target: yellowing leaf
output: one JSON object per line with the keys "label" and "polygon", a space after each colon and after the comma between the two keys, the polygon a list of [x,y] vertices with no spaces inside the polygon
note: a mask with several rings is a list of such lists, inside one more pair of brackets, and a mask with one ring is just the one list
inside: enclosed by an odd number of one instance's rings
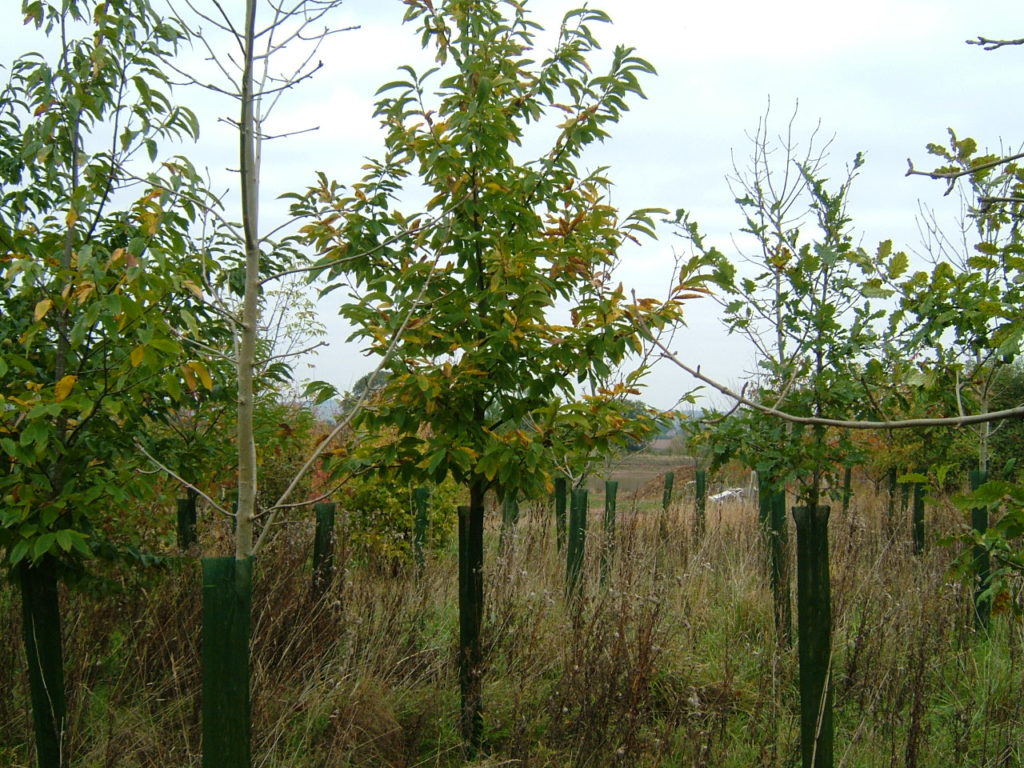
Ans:
{"label": "yellowing leaf", "polygon": [[68,210],[66,217],[66,225],[69,229],[73,227],[77,221],[78,217],[77,211],[73,208]]}
{"label": "yellowing leaf", "polygon": [[137,367],[142,363],[145,351],[145,347],[143,345],[139,345],[132,350],[130,354],[130,362],[133,367]]}
{"label": "yellowing leaf", "polygon": [[53,303],[51,299],[47,298],[40,301],[36,304],[34,312],[34,321],[37,322],[41,320],[52,307]]}
{"label": "yellowing leaf", "polygon": [[144,231],[150,236],[156,235],[157,230],[157,226],[159,218],[158,214],[151,211],[144,211],[140,217],[140,222]]}
{"label": "yellowing leaf", "polygon": [[189,361],[187,364],[198,376],[204,387],[208,390],[212,390],[213,384],[211,376],[205,366],[200,361]]}
{"label": "yellowing leaf", "polygon": [[187,387],[190,392],[195,392],[196,388],[196,380],[191,368],[187,365],[181,367],[181,371]]}
{"label": "yellowing leaf", "polygon": [[58,381],[55,387],[55,398],[57,402],[61,402],[67,398],[71,392],[77,380],[77,376],[73,375],[66,375]]}
{"label": "yellowing leaf", "polygon": [[202,289],[194,281],[186,279],[182,283],[185,287],[197,297],[202,299],[203,295]]}

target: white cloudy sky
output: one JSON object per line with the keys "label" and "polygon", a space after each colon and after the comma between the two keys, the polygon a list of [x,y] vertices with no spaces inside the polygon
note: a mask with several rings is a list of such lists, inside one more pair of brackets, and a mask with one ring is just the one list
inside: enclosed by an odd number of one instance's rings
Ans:
{"label": "white cloudy sky", "polygon": [[[1024,141],[1020,103],[1024,58],[1020,48],[987,53],[963,41],[977,36],[1016,37],[1024,35],[1024,8],[1018,0],[863,0],[856,4],[803,0],[694,2],[658,0],[598,0],[590,4],[610,13],[615,25],[597,30],[607,50],[617,43],[631,45],[658,68],[659,76],[644,83],[649,99],[637,104],[590,161],[613,166],[614,202],[624,208],[647,206],[688,209],[721,249],[732,251],[731,233],[742,224],[725,180],[733,160],[747,157],[750,133],[771,100],[773,125],[781,128],[799,99],[798,133],[809,133],[820,119],[823,133],[836,136],[831,153],[835,177],[859,150],[868,157],[851,201],[851,212],[867,246],[890,236],[902,247],[918,246],[915,218],[919,200],[943,209],[941,184],[904,176],[908,156],[928,168],[924,144],[943,140],[949,125],[991,147]],[[279,106],[280,130],[319,125],[317,132],[266,146],[263,168],[269,194],[303,187],[318,169],[347,184],[357,178],[364,156],[378,154],[381,136],[372,116],[373,92],[404,63],[428,67],[413,27],[400,25],[403,7],[399,0],[349,0],[335,20],[337,26],[359,25],[359,29],[334,36],[321,52],[324,68]],[[674,347],[684,358],[724,380],[735,382],[753,365],[751,350],[722,331],[714,303],[690,309],[689,326],[676,337]],[[660,295],[671,277],[673,239],[667,229],[662,240],[626,254],[620,278],[642,294]],[[180,100],[197,105],[204,117],[202,144],[197,153],[218,174],[235,151],[234,138],[215,121],[234,108],[196,93],[183,93]],[[342,341],[346,331],[324,305],[333,344],[319,356],[314,375],[347,389],[371,364]],[[666,408],[694,383],[665,363],[650,377],[645,400]],[[0,15],[0,43],[3,61],[29,46],[12,0],[5,0]],[[532,0],[527,6],[550,30],[576,1]],[[241,9],[241,0],[229,0],[224,7]]]}

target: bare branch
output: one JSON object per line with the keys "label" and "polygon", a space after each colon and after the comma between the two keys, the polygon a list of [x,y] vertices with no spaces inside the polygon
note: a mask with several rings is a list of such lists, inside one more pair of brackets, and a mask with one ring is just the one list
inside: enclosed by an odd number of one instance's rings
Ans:
{"label": "bare branch", "polygon": [[209,496],[196,486],[190,483],[154,457],[136,440],[136,448],[159,469],[180,483],[185,487],[195,492],[204,499],[217,511],[229,517],[234,517],[235,515],[221,506]]}
{"label": "bare branch", "polygon": [[991,51],[999,49],[1003,47],[1024,45],[1024,38],[999,40],[980,36],[975,39],[964,41],[969,45],[975,45],[983,47],[984,50]]}
{"label": "bare branch", "polygon": [[270,356],[257,361],[262,365],[278,359],[282,359],[302,356],[322,347],[329,347],[329,342],[322,341],[311,345],[303,349]]}
{"label": "bare branch", "polygon": [[[1024,152],[1002,157],[991,161],[956,171],[920,171],[915,168],[912,160],[908,157],[908,169],[905,175],[909,176],[914,175],[923,176],[934,179],[943,179],[951,181],[978,172],[986,170],[1024,158]],[[946,194],[952,189],[951,185]]]}
{"label": "bare branch", "polygon": [[308,133],[315,132],[320,130],[320,126],[317,125],[302,129],[297,129],[293,131],[277,134],[272,134],[262,133],[260,138],[263,140],[271,140],[291,137]]}
{"label": "bare branch", "polygon": [[[267,514],[279,510],[293,509],[312,505],[321,502],[330,498],[346,484],[356,473],[348,473],[329,489],[316,497],[299,502],[293,502],[277,505],[270,510],[265,510],[257,514],[256,517],[260,518]],[[269,520],[267,525],[271,524]]]}
{"label": "bare branch", "polygon": [[235,363],[235,358],[221,350],[198,340],[188,336],[183,332],[175,328],[171,328],[171,333],[182,342],[192,346],[211,356],[230,362]]}
{"label": "bare branch", "polygon": [[[261,533],[253,549],[254,555],[260,550],[277,510],[283,508],[288,498],[298,484],[337,436],[345,429],[363,408],[373,392],[376,381],[385,366],[394,355],[414,312],[419,305],[431,282],[432,273],[427,275],[416,298],[405,317],[401,325],[395,332],[388,347],[377,366],[370,375],[363,397],[353,406],[345,417],[340,421],[326,438],[322,441],[299,469],[276,503],[266,511],[270,513],[267,525]],[[439,253],[435,256],[434,264],[435,268],[441,257]]]}
{"label": "bare branch", "polygon": [[1008,196],[979,196],[979,202],[985,207],[995,204],[1024,204],[1024,197]]}
{"label": "bare branch", "polygon": [[[1024,417],[1024,406],[979,414],[940,418],[918,418],[897,420],[879,421],[835,419],[813,416],[797,416],[757,402],[702,373],[699,367],[695,368],[685,363],[659,340],[651,338],[662,352],[662,356],[698,380],[708,385],[727,397],[754,410],[792,423],[849,429],[863,429],[890,430],[916,428],[951,426],[963,426]],[[650,334],[642,320],[638,320],[650,337]]]}

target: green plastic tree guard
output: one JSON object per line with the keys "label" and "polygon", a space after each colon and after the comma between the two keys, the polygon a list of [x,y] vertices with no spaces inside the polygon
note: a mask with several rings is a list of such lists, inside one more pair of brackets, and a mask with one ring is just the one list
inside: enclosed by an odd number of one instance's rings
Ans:
{"label": "green plastic tree guard", "polygon": [[846,465],[844,472],[842,498],[842,509],[844,516],[849,510],[849,508],[852,497],[852,467]]}
{"label": "green plastic tree guard", "polygon": [[771,518],[772,502],[774,491],[773,485],[764,473],[759,472],[757,476],[758,482],[758,516],[759,528],[764,546],[765,557],[764,561],[770,574],[771,553]]}
{"label": "green plastic tree guard", "polygon": [[567,507],[568,483],[566,478],[560,477],[555,480],[555,508],[556,540],[557,550],[560,552],[565,547],[567,526]]}
{"label": "green plastic tree guard", "polygon": [[913,550],[915,554],[922,554],[925,549],[925,517],[924,484],[919,482],[914,484],[913,491],[912,529],[913,535]]}
{"label": "green plastic tree guard", "polygon": [[177,544],[180,551],[187,551],[197,540],[196,530],[197,520],[197,494],[190,489],[186,498],[177,498]]}
{"label": "green plastic tree guard", "polygon": [[616,502],[618,481],[608,480],[605,483],[604,526],[604,545],[602,550],[601,561],[600,579],[602,584],[606,583],[615,549],[616,513]]}
{"label": "green plastic tree guard", "polygon": [[514,492],[510,491],[505,496],[502,503],[502,522],[500,538],[500,546],[503,551],[508,547],[518,522],[519,514],[518,500]]}
{"label": "green plastic tree guard", "polygon": [[582,595],[582,574],[585,552],[585,543],[588,507],[588,493],[586,488],[574,488],[572,492],[568,536],[566,576],[566,598],[571,601],[575,601]]}
{"label": "green plastic tree guard", "polygon": [[66,764],[63,748],[66,714],[60,615],[56,560],[47,554],[35,566],[24,560],[18,565],[22,606],[23,639],[28,663],[30,695],[37,756],[39,768],[62,768]]}
{"label": "green plastic tree guard", "polygon": [[698,537],[702,537],[705,531],[706,523],[706,509],[707,493],[706,470],[697,470],[695,477],[695,532]]}
{"label": "green plastic tree guard", "polygon": [[335,529],[336,507],[334,503],[322,502],[314,505],[314,510],[316,521],[313,556],[313,590],[315,595],[319,596],[328,590],[333,580],[335,571]]}
{"label": "green plastic tree guard", "polygon": [[887,499],[887,521],[888,531],[891,533],[895,527],[897,517],[896,512],[898,488],[897,485],[897,470],[894,468],[890,468],[887,473],[888,498]]}
{"label": "green plastic tree guard", "polygon": [[791,642],[791,627],[792,623],[791,612],[789,552],[789,536],[786,513],[786,493],[784,488],[772,492],[769,515],[769,551],[770,581],[773,597],[773,610],[777,636],[780,642],[788,646]]}
{"label": "green plastic tree guard", "polygon": [[253,558],[237,560],[233,557],[203,558],[202,607],[202,702],[203,768],[251,768],[251,715],[249,672]]}
{"label": "green plastic tree guard", "polygon": [[430,491],[425,487],[419,487],[414,490],[413,496],[415,511],[413,538],[414,557],[418,571],[422,570],[425,564],[425,549]]}
{"label": "green plastic tree guard", "polygon": [[831,646],[831,605],[828,536],[829,506],[808,507],[798,506],[793,508],[797,539],[797,581],[799,681],[801,718],[801,751],[803,768],[833,768],[833,713],[830,668]]}
{"label": "green plastic tree guard", "polygon": [[667,540],[669,533],[669,511],[672,499],[674,483],[674,472],[666,472],[664,478],[662,505],[661,515],[659,519],[659,535],[662,540]]}
{"label": "green plastic tree guard", "polygon": [[482,495],[478,500],[471,492],[471,506],[459,506],[459,599],[460,635],[459,670],[461,701],[461,732],[471,757],[475,755],[482,743],[483,731],[482,698],[482,662],[481,627],[483,611],[483,534],[484,512]]}
{"label": "green plastic tree guard", "polygon": [[[990,613],[990,601],[982,598],[988,588],[990,580],[990,559],[988,551],[982,546],[975,546],[972,553],[976,584],[974,599],[974,621],[976,629],[987,629],[989,625]],[[988,511],[986,507],[980,507],[971,509],[971,523],[973,530],[983,534],[988,530]],[[971,489],[975,490],[989,480],[987,472],[980,470],[972,470],[969,476]]]}

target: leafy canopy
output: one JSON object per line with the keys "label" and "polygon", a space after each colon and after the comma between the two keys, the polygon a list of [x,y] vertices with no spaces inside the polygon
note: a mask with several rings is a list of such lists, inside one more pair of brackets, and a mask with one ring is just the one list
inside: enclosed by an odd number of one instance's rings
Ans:
{"label": "leafy canopy", "polygon": [[[433,48],[438,66],[422,73],[402,66],[402,77],[381,87],[376,112],[386,132],[384,156],[367,164],[367,175],[349,191],[322,180],[296,208],[318,218],[305,229],[322,254],[322,274],[334,289],[350,285],[350,298],[342,310],[369,352],[384,358],[388,384],[362,417],[361,427],[377,432],[394,426],[394,440],[374,448],[374,461],[439,480],[451,473],[460,481],[482,482],[537,493],[550,482],[551,459],[606,446],[628,437],[626,394],[634,393],[641,369],[612,384],[613,369],[642,348],[645,329],[656,330],[679,316],[684,288],[701,289],[700,263],[692,263],[682,276],[679,292],[669,303],[631,299],[612,276],[623,243],[653,234],[653,209],[622,215],[607,201],[607,169],[580,170],[586,148],[604,139],[626,110],[629,97],[643,97],[639,79],[655,70],[628,47],[614,49],[606,73],[595,75],[587,61],[598,47],[593,28],[610,20],[603,12],[586,8],[570,11],[563,20],[553,52],[538,62],[534,48],[540,29],[528,16],[523,2],[411,1],[405,19],[416,22],[424,45]],[[419,193],[430,198],[421,213],[404,215],[400,207]],[[552,135],[546,150],[530,156],[530,148]]]}
{"label": "leafy canopy", "polygon": [[210,323],[196,299],[202,262],[189,243],[188,229],[203,193],[191,165],[181,156],[155,163],[160,140],[193,138],[199,130],[194,114],[172,104],[162,62],[181,41],[181,31],[161,19],[144,0],[111,0],[101,3],[25,3],[26,23],[67,41],[52,60],[34,52],[14,60],[0,98],[0,377],[0,536],[10,563],[51,553],[89,554],[99,535],[93,519],[126,498],[133,481],[133,439],[146,422],[212,384],[206,366],[183,345]]}

